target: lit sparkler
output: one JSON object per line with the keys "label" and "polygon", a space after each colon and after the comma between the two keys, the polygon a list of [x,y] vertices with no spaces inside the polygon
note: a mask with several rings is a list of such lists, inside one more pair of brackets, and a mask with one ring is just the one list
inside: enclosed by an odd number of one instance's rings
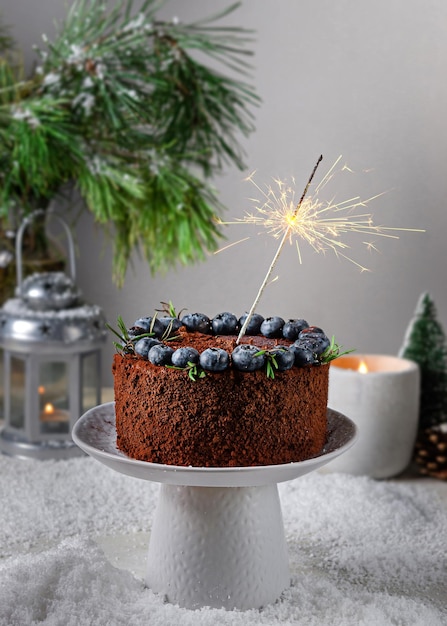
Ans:
{"label": "lit sparkler", "polygon": [[[320,155],[298,203],[296,202],[294,188],[279,179],[275,180],[276,188],[270,185],[264,191],[254,180],[254,173],[247,178],[263,196],[264,202],[256,207],[255,212],[248,213],[242,218],[225,224],[244,223],[264,227],[270,235],[280,240],[278,248],[238,337],[239,342],[254,312],[286,242],[295,241],[300,264],[302,260],[299,240],[307,242],[316,252],[332,251],[337,257],[342,257],[355,265],[363,272],[368,269],[345,253],[349,246],[342,238],[345,233],[357,233],[398,239],[397,231],[425,232],[419,229],[395,228],[375,225],[370,214],[362,212],[369,202],[384,194],[378,194],[364,201],[358,196],[338,202],[334,200],[324,201],[319,198],[319,193],[335,175],[336,168],[342,157],[338,158],[316,187],[313,195],[307,196],[309,188],[322,157]],[[374,242],[363,241],[369,250],[376,250]],[[342,168],[348,170],[347,165]]]}

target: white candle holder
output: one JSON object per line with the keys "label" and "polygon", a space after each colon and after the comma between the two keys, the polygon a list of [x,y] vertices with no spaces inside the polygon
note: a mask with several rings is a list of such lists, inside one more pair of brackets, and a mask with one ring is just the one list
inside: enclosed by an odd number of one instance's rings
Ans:
{"label": "white candle holder", "polygon": [[157,464],[131,459],[116,448],[116,436],[114,403],[107,403],[89,410],[76,423],[72,432],[73,440],[86,452],[115,471],[139,478],[162,483],[157,508],[152,526],[148,556],[146,582],[153,591],[163,594],[169,602],[191,609],[208,607],[243,610],[262,607],[275,601],[290,584],[287,550],[277,483],[293,479],[315,470],[346,451],[356,440],[356,428],[352,421],[337,412],[328,410],[328,436],[326,445],[319,456],[300,462],[280,465],[226,468],[183,467]]}
{"label": "white candle holder", "polygon": [[[419,413],[420,377],[418,365],[412,361],[391,356],[365,354],[342,356],[331,363],[329,378],[329,393],[328,406],[347,415],[358,425],[359,433],[357,445],[345,455],[331,463],[326,469],[358,475],[366,475],[378,479],[387,478],[398,475],[407,468],[411,460],[418,428]],[[362,364],[366,367],[366,373],[359,370]]]}

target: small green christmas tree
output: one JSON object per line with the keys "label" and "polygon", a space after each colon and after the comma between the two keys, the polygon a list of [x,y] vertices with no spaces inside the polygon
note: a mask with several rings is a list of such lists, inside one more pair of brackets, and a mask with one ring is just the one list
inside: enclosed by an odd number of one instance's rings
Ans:
{"label": "small green christmas tree", "polygon": [[421,376],[421,385],[419,431],[447,422],[447,348],[445,334],[437,318],[436,308],[433,301],[428,293],[423,293],[420,298],[414,316],[409,326],[399,355],[415,362],[419,365]]}

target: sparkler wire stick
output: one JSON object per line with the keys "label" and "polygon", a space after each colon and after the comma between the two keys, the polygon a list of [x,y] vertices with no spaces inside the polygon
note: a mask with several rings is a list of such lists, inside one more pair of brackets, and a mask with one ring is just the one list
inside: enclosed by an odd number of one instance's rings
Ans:
{"label": "sparkler wire stick", "polygon": [[304,200],[306,196],[311,183],[318,167],[323,158],[321,154],[316,163],[305,187],[301,197],[291,218],[288,226],[283,235],[277,250],[269,267],[266,275],[260,287],[256,297],[246,318],[235,343],[238,344],[243,336],[257,306],[274,268],[278,259],[287,240],[294,220],[297,216]]}

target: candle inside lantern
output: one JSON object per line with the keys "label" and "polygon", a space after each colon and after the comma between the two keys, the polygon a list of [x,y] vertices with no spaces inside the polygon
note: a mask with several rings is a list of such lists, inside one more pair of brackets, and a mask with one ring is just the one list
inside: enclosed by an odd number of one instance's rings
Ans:
{"label": "candle inside lantern", "polygon": [[[65,410],[58,408],[51,402],[43,400],[43,408],[40,412],[40,420],[43,422],[67,422],[69,419],[69,412]],[[40,395],[45,394],[45,386],[39,386],[38,391]]]}
{"label": "candle inside lantern", "polygon": [[44,409],[44,413],[47,414],[54,414],[54,406],[50,403],[46,403]]}
{"label": "candle inside lantern", "polygon": [[52,433],[58,424],[64,431],[67,427],[67,424],[70,418],[70,414],[68,409],[67,386],[67,378],[65,374],[65,369],[59,365],[55,368],[52,364],[44,363],[40,370],[40,383],[37,388],[40,408],[39,418],[43,429],[50,428]]}
{"label": "candle inside lantern", "polygon": [[409,465],[414,447],[419,417],[419,401],[420,385],[419,370],[417,364],[411,361],[391,356],[379,355],[345,355],[333,361],[330,370],[328,406],[351,418],[358,425],[359,433],[357,443],[341,457],[328,465],[328,469],[358,475],[368,475],[375,478],[387,478],[399,474]]}

